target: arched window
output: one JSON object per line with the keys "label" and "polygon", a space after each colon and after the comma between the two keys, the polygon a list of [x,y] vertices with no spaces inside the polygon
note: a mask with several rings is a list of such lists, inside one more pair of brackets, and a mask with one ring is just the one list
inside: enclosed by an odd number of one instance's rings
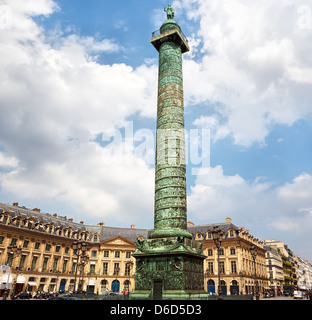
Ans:
{"label": "arched window", "polygon": [[107,279],[106,281],[105,279],[101,281],[101,292],[104,293],[105,293],[108,288],[108,284]]}

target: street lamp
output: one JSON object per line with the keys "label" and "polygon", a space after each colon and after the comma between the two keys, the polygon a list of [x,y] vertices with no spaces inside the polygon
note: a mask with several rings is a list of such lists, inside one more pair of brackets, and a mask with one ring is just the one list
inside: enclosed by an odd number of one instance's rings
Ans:
{"label": "street lamp", "polygon": [[78,292],[81,292],[83,287],[84,277],[84,269],[89,260],[89,256],[88,256],[84,254],[81,257],[81,263],[79,264],[80,270],[80,272],[78,282]]}
{"label": "street lamp", "polygon": [[254,273],[255,289],[255,293],[254,293],[257,301],[258,300],[260,299],[258,284],[256,274],[256,264],[255,260],[257,256],[257,249],[253,244],[250,249],[251,254],[254,261]]}
{"label": "street lamp", "polygon": [[126,262],[126,267],[129,274],[129,284],[128,282],[129,286],[128,290],[130,293],[130,283],[131,269],[132,269],[134,264],[133,261],[130,261]]}
{"label": "street lamp", "polygon": [[212,231],[212,234],[213,240],[217,248],[218,266],[218,288],[219,300],[222,300],[222,289],[220,283],[221,282],[220,277],[220,257],[219,259],[220,253],[220,249],[224,232],[217,226],[215,226]]}
{"label": "street lamp", "polygon": [[74,292],[76,289],[76,285],[77,273],[79,261],[79,258],[82,256],[86,256],[85,251],[86,253],[86,242],[84,241],[74,241],[72,245],[72,247],[74,255],[76,255],[77,259],[76,265],[75,268],[75,273],[74,288]]}
{"label": "street lamp", "polygon": [[[9,255],[10,253],[11,270],[13,270],[13,262],[16,257],[20,256],[22,252],[22,248],[15,245],[11,245],[7,247],[8,251]],[[12,289],[12,296],[14,296],[17,282],[17,280],[19,272],[19,267],[16,267],[16,277],[13,288]]]}
{"label": "street lamp", "polygon": [[126,268],[129,274],[128,290],[128,297],[129,299],[130,291],[130,283],[131,269],[132,269],[134,264],[133,261],[129,261],[127,262],[126,263]]}

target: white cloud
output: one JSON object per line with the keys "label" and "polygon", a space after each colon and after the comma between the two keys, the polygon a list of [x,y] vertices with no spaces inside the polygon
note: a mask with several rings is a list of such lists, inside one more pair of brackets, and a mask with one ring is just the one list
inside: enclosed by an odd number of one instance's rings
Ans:
{"label": "white cloud", "polygon": [[18,163],[18,160],[14,157],[9,157],[4,154],[0,152],[0,169],[1,167],[6,168],[13,168],[17,167]]}
{"label": "white cloud", "polygon": [[7,170],[0,175],[0,186],[3,193],[10,194],[19,199],[47,200],[54,199],[56,203],[62,203],[76,212],[82,212],[91,219],[100,217],[116,223],[132,223],[140,217],[152,218],[152,214],[146,217],[146,211],[152,212],[152,195],[153,171],[143,162],[124,165],[114,165],[113,161],[105,161],[110,155],[92,140],[98,134],[109,128],[119,128],[123,126],[127,117],[137,114],[149,117],[155,116],[156,95],[153,89],[157,84],[157,68],[153,65],[142,65],[135,69],[125,64],[102,65],[98,64],[94,55],[98,53],[114,52],[120,49],[119,44],[109,39],[98,40],[92,36],[81,37],[73,33],[65,36],[62,32],[55,32],[53,38],[48,34],[30,18],[34,15],[51,15],[57,8],[54,2],[46,0],[30,1],[14,1],[9,3],[12,15],[12,27],[0,33],[0,88],[0,148],[0,166],[6,166]]}
{"label": "white cloud", "polygon": [[[218,113],[225,123],[228,135],[232,135],[236,144],[248,146],[255,142],[262,144],[275,123],[290,125],[299,119],[304,119],[311,114],[311,71],[312,65],[309,53],[312,49],[312,44],[310,40],[312,28],[303,28],[299,26],[303,13],[299,10],[304,3],[292,0],[286,1],[280,0],[272,2],[268,0],[249,3],[242,0],[231,1],[223,0],[182,0],[176,2],[179,9],[183,7],[188,18],[199,22],[200,27],[198,31],[193,37],[201,40],[201,45],[196,42],[196,50],[201,46],[201,56],[195,61],[186,58],[184,63],[185,97],[186,105],[193,105],[209,102],[213,105],[218,104]],[[220,135],[215,138],[220,140],[225,135]]]}
{"label": "white cloud", "polygon": [[306,173],[303,173],[293,179],[291,183],[286,183],[280,186],[275,186],[270,182],[263,178],[258,178],[253,181],[247,181],[238,175],[231,176],[225,175],[221,166],[217,166],[206,170],[205,175],[198,175],[195,186],[191,188],[191,192],[188,198],[188,207],[189,215],[197,221],[204,223],[211,222],[216,223],[225,221],[225,217],[230,216],[234,224],[248,228],[252,234],[262,239],[275,238],[282,241],[286,239],[292,242],[288,244],[296,251],[306,248],[305,254],[312,254],[306,239],[312,227],[312,217],[311,213],[312,203],[312,176]]}

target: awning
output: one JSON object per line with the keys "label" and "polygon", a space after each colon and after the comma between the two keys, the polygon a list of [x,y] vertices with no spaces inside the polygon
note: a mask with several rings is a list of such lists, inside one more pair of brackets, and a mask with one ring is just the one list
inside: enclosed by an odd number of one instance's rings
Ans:
{"label": "awning", "polygon": [[29,286],[38,286],[36,282],[30,281],[28,283]]}
{"label": "awning", "polygon": [[306,290],[307,289],[306,286],[298,286],[298,288],[302,290]]}
{"label": "awning", "polygon": [[5,275],[1,277],[0,282],[3,283],[12,283],[13,281],[13,279],[11,275],[7,276],[9,275]]}
{"label": "awning", "polygon": [[27,283],[26,282],[26,280],[23,276],[19,275],[17,278],[17,279],[16,283],[23,284]]}

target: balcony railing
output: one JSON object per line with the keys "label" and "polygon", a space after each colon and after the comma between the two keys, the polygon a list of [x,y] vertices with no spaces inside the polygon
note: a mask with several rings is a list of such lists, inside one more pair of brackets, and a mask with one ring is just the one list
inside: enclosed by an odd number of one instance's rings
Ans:
{"label": "balcony railing", "polygon": [[[161,35],[160,30],[161,29],[157,30],[153,32],[152,33],[152,38],[156,37]],[[181,31],[177,29],[176,29],[181,35],[183,39],[184,39],[187,44],[188,42],[188,40],[184,33],[183,33],[181,29]]]}

